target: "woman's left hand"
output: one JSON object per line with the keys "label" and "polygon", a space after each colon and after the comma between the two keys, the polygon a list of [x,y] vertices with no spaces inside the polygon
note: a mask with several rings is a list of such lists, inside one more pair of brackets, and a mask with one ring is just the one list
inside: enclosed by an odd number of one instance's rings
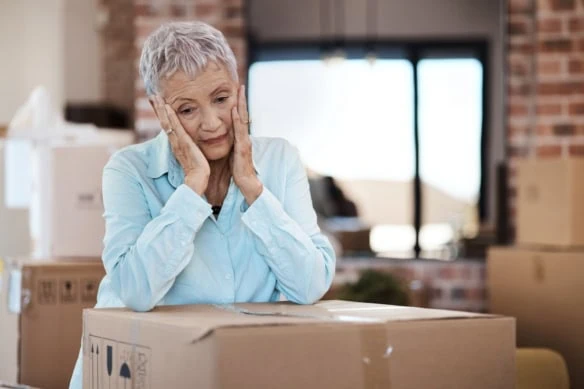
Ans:
{"label": "woman's left hand", "polygon": [[252,146],[248,131],[249,125],[249,119],[245,95],[245,86],[239,86],[237,104],[232,109],[232,117],[235,141],[234,142],[234,149],[231,160],[231,168],[233,179],[245,198],[248,205],[251,205],[261,194],[263,190],[263,185],[257,176],[254,168],[252,156]]}

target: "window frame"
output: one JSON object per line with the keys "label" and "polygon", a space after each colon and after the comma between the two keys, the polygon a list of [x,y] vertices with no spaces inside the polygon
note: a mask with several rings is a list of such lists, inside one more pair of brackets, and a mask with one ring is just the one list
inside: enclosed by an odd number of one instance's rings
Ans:
{"label": "window frame", "polygon": [[480,175],[478,210],[480,223],[488,219],[489,183],[488,177],[489,167],[489,132],[491,115],[490,106],[490,93],[489,43],[487,39],[454,40],[450,39],[415,40],[379,40],[375,42],[361,39],[341,40],[336,39],[328,40],[276,41],[259,42],[249,34],[247,52],[247,77],[251,68],[256,62],[290,60],[311,60],[320,59],[338,50],[342,50],[348,59],[362,59],[369,53],[374,52],[377,58],[392,59],[405,59],[411,61],[413,68],[414,124],[413,133],[414,138],[413,223],[415,231],[415,244],[413,249],[416,258],[421,258],[420,233],[422,226],[422,202],[423,192],[420,174],[419,103],[419,87],[418,66],[419,60],[437,58],[474,58],[482,64],[482,101]]}

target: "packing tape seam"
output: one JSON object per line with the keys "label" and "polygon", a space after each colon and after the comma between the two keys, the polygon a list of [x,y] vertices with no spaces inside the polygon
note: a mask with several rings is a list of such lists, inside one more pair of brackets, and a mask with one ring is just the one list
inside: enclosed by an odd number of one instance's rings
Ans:
{"label": "packing tape seam", "polygon": [[386,327],[382,324],[371,324],[360,327],[359,336],[361,347],[361,360],[363,364],[363,375],[362,380],[364,389],[378,389],[382,388],[387,389],[391,389],[390,367],[390,363],[393,352],[393,346],[389,344]]}

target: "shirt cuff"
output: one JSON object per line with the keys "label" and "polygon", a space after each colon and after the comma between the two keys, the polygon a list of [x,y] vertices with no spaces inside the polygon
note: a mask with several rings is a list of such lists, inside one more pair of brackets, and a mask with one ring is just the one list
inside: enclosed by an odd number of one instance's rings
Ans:
{"label": "shirt cuff", "polygon": [[264,186],[262,193],[245,211],[242,217],[242,222],[256,234],[261,237],[268,247],[272,247],[274,243],[271,229],[275,226],[273,225],[279,225],[277,221],[282,220],[283,216],[287,216],[279,200]]}
{"label": "shirt cuff", "polygon": [[163,213],[173,213],[187,225],[197,231],[204,221],[212,214],[211,206],[205,200],[189,187],[182,183],[170,197],[163,209]]}

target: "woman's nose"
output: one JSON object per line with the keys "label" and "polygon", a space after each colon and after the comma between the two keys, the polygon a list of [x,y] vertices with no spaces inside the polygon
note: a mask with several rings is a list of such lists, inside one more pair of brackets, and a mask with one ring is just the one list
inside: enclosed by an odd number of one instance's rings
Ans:
{"label": "woman's nose", "polygon": [[213,131],[217,129],[220,125],[221,121],[218,114],[219,113],[212,109],[207,109],[203,111],[201,126],[202,131]]}

